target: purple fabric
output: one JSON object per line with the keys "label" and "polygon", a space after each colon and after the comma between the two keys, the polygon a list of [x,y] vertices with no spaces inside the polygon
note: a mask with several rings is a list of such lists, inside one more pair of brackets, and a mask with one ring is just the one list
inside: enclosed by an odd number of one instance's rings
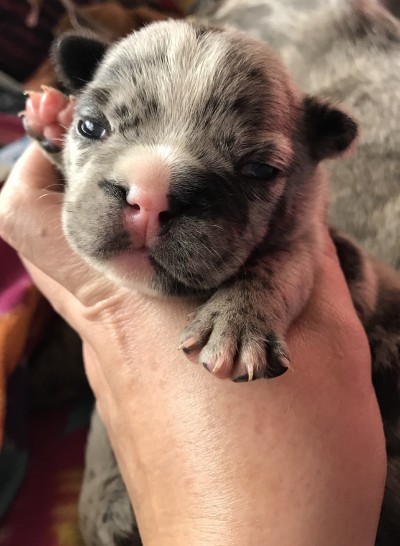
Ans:
{"label": "purple fabric", "polygon": [[[22,82],[27,79],[38,66],[48,55],[50,45],[53,39],[53,29],[65,11],[62,3],[58,0],[48,0],[41,2],[37,24],[31,29],[27,23],[32,8],[28,0],[0,0],[0,52],[0,69],[16,80]],[[80,4],[94,3],[88,0],[74,0],[74,4]]]}
{"label": "purple fabric", "polygon": [[0,238],[0,313],[7,312],[24,301],[27,286],[31,283],[29,275],[25,270],[19,258],[13,249],[4,241]]}

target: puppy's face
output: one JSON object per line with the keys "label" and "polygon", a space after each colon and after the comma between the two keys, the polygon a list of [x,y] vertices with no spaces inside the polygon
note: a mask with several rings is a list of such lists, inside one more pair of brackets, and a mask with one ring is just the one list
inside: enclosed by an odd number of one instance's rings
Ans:
{"label": "puppy's face", "polygon": [[[83,87],[76,103],[75,117],[66,141],[65,160],[67,183],[63,217],[65,231],[71,244],[92,263],[124,284],[144,284],[165,293],[188,294],[213,289],[236,273],[258,244],[267,237],[271,221],[286,187],[295,179],[298,184],[311,173],[318,161],[299,138],[300,128],[306,126],[304,104],[276,57],[265,46],[229,31],[171,21],[152,25],[122,41],[107,52],[89,84]],[[59,63],[74,85],[91,76],[97,59],[103,53],[101,44],[91,42],[88,52],[78,50],[83,64],[71,68],[69,49],[77,48],[75,39],[69,37],[59,50]]]}

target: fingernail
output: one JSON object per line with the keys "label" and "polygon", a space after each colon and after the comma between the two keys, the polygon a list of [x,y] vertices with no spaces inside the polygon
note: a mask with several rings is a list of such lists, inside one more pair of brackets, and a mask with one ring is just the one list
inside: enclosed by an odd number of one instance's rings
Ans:
{"label": "fingernail", "polygon": [[28,96],[29,97],[33,94],[39,92],[32,90],[24,90],[23,93],[24,96]]}
{"label": "fingernail", "polygon": [[24,110],[19,112],[18,111],[17,116],[21,118],[26,116],[26,110]]}

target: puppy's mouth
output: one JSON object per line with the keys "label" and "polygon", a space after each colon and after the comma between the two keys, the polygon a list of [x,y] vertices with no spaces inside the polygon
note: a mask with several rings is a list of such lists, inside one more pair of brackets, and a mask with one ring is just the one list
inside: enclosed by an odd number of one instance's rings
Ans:
{"label": "puppy's mouth", "polygon": [[130,281],[140,280],[145,282],[149,282],[154,274],[154,270],[150,259],[148,249],[144,247],[139,248],[135,248],[131,247],[115,254],[107,260],[107,265],[117,277]]}
{"label": "puppy's mouth", "polygon": [[132,207],[131,208],[123,210],[122,215],[122,226],[125,233],[127,233],[130,239],[132,248],[136,250],[145,250],[150,251],[151,247],[158,236],[160,231],[159,219],[140,210],[140,221],[136,220],[139,211]]}
{"label": "puppy's mouth", "polygon": [[72,226],[70,237],[78,251],[89,259],[93,265],[113,279],[116,283],[141,290],[151,288],[157,292],[180,295],[185,294],[197,294],[214,289],[238,270],[248,255],[248,242],[241,238],[240,229],[234,224],[218,219],[211,222],[209,218],[179,216],[170,218],[160,226],[149,222],[142,229],[127,215],[118,210],[106,210],[101,217],[100,230],[95,223],[85,224],[83,215],[77,215],[79,222],[68,222]]}
{"label": "puppy's mouth", "polygon": [[186,262],[181,252],[169,244],[168,238],[158,237],[152,245],[136,245],[129,240],[129,244],[125,244],[127,240],[124,236],[124,244],[118,244],[111,249],[107,243],[108,253],[100,253],[94,258],[100,268],[118,284],[137,289],[144,292],[150,291],[162,294],[181,296],[202,295],[210,289],[208,285],[211,280],[210,276],[205,277],[203,271],[196,271],[192,264]]}

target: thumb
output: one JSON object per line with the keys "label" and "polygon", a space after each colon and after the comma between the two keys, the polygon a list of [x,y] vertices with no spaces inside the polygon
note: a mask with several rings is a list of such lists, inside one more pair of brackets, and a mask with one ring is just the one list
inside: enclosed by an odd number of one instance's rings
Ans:
{"label": "thumb", "polygon": [[[63,188],[62,180],[59,174],[46,158],[37,144],[32,144],[17,162],[0,194],[0,234],[16,251],[37,268],[74,294],[82,294],[82,289],[97,280],[98,276],[70,247],[62,231],[61,222],[61,210],[63,199],[63,193],[59,190]],[[90,291],[84,290],[85,298],[89,295]]]}

